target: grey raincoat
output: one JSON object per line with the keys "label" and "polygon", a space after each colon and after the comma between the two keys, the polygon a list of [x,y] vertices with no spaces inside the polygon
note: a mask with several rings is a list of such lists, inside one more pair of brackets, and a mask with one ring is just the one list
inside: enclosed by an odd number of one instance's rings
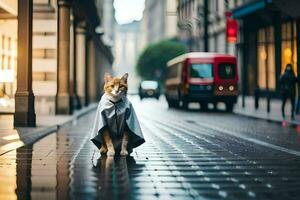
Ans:
{"label": "grey raincoat", "polygon": [[118,150],[121,148],[121,142],[124,131],[128,131],[129,135],[129,140],[128,147],[129,151],[145,142],[138,120],[133,107],[129,100],[125,97],[120,100],[116,102],[111,101],[105,93],[101,98],[100,102],[99,102],[95,119],[94,126],[92,132],[91,140],[100,150],[102,142],[102,138],[101,135],[105,129],[109,129],[109,133],[114,145],[114,148]]}

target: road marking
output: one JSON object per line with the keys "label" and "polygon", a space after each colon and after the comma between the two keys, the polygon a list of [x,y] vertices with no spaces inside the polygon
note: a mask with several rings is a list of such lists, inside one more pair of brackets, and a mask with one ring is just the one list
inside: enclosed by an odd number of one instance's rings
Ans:
{"label": "road marking", "polygon": [[204,124],[200,124],[196,122],[199,126],[205,127],[209,129],[223,133],[225,133],[229,135],[234,136],[253,143],[258,144],[262,146],[270,148],[287,153],[292,155],[299,156],[300,156],[300,151],[296,151],[296,150],[289,149],[279,146],[262,141],[258,140],[259,139],[245,137],[234,131],[230,131],[225,129],[218,128],[210,125]]}
{"label": "road marking", "polygon": [[[253,138],[246,137],[241,135],[237,132],[233,131],[231,131],[206,124],[201,124],[197,122],[194,123],[196,124],[187,123],[181,120],[180,124],[184,124],[186,123],[187,127],[194,126],[195,128],[197,127],[196,125],[202,126],[204,128],[210,129],[215,131],[236,137],[252,143],[257,144],[262,146],[280,151],[286,153],[300,157],[300,151],[289,149],[276,145],[266,142]],[[165,121],[167,120],[165,119],[170,119],[173,117],[169,116],[160,120],[160,122]],[[149,119],[149,116],[146,117]],[[156,118],[158,121],[157,117]]]}
{"label": "road marking", "polygon": [[[190,126],[198,127],[195,125],[203,126],[201,127],[209,129],[223,133],[233,136],[237,138],[243,139],[243,140],[269,148],[277,150],[288,154],[293,155],[300,157],[300,151],[290,149],[276,145],[253,138],[251,138],[243,136],[237,132],[233,131],[225,130],[227,129],[218,128],[214,126],[206,124],[201,124],[196,121],[195,124],[184,122],[183,119],[180,119],[180,124],[186,124],[186,127],[192,127]],[[155,117],[158,121],[159,119],[157,118],[161,118],[160,121],[166,121],[166,119],[171,120],[169,119],[174,119],[174,117],[164,113],[164,117],[159,116],[158,113],[152,111],[154,110],[151,109],[147,111],[151,113],[150,115],[157,116]],[[176,122],[175,119],[173,122],[177,123]],[[149,116],[146,117],[149,119]],[[145,116],[144,112],[143,115]]]}

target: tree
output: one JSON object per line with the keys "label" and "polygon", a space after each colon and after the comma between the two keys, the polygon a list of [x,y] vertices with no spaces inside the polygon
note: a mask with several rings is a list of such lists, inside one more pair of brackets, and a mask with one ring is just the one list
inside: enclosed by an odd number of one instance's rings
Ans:
{"label": "tree", "polygon": [[151,44],[145,48],[145,49],[141,54],[138,59],[137,65],[136,66],[136,70],[139,76],[140,76],[144,79],[150,79],[154,80],[163,81],[166,75],[166,63],[173,58],[185,53],[186,49],[184,45],[176,41],[172,40],[166,40],[153,44]]}

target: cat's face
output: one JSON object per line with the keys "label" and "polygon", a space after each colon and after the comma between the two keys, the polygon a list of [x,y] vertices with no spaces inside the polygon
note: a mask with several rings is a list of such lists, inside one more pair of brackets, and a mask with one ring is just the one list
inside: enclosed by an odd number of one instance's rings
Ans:
{"label": "cat's face", "polygon": [[105,78],[104,76],[105,82],[104,89],[105,93],[111,97],[113,99],[111,100],[117,101],[119,100],[126,95],[128,87],[127,83],[128,75],[126,72],[121,78],[115,77],[111,77],[111,75],[107,73],[105,73]]}

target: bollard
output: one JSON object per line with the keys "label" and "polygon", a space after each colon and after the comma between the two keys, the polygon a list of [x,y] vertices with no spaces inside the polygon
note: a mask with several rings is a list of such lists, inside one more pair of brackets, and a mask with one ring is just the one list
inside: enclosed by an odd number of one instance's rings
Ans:
{"label": "bollard", "polygon": [[267,94],[267,111],[269,114],[271,110],[270,105],[270,93],[268,89]]}
{"label": "bollard", "polygon": [[256,88],[254,93],[255,101],[255,109],[257,110],[259,107],[259,103],[260,89],[258,88]]}
{"label": "bollard", "polygon": [[295,114],[299,114],[300,104],[300,96],[298,96],[297,100],[295,104],[296,104],[295,106],[296,110],[295,108]]}

